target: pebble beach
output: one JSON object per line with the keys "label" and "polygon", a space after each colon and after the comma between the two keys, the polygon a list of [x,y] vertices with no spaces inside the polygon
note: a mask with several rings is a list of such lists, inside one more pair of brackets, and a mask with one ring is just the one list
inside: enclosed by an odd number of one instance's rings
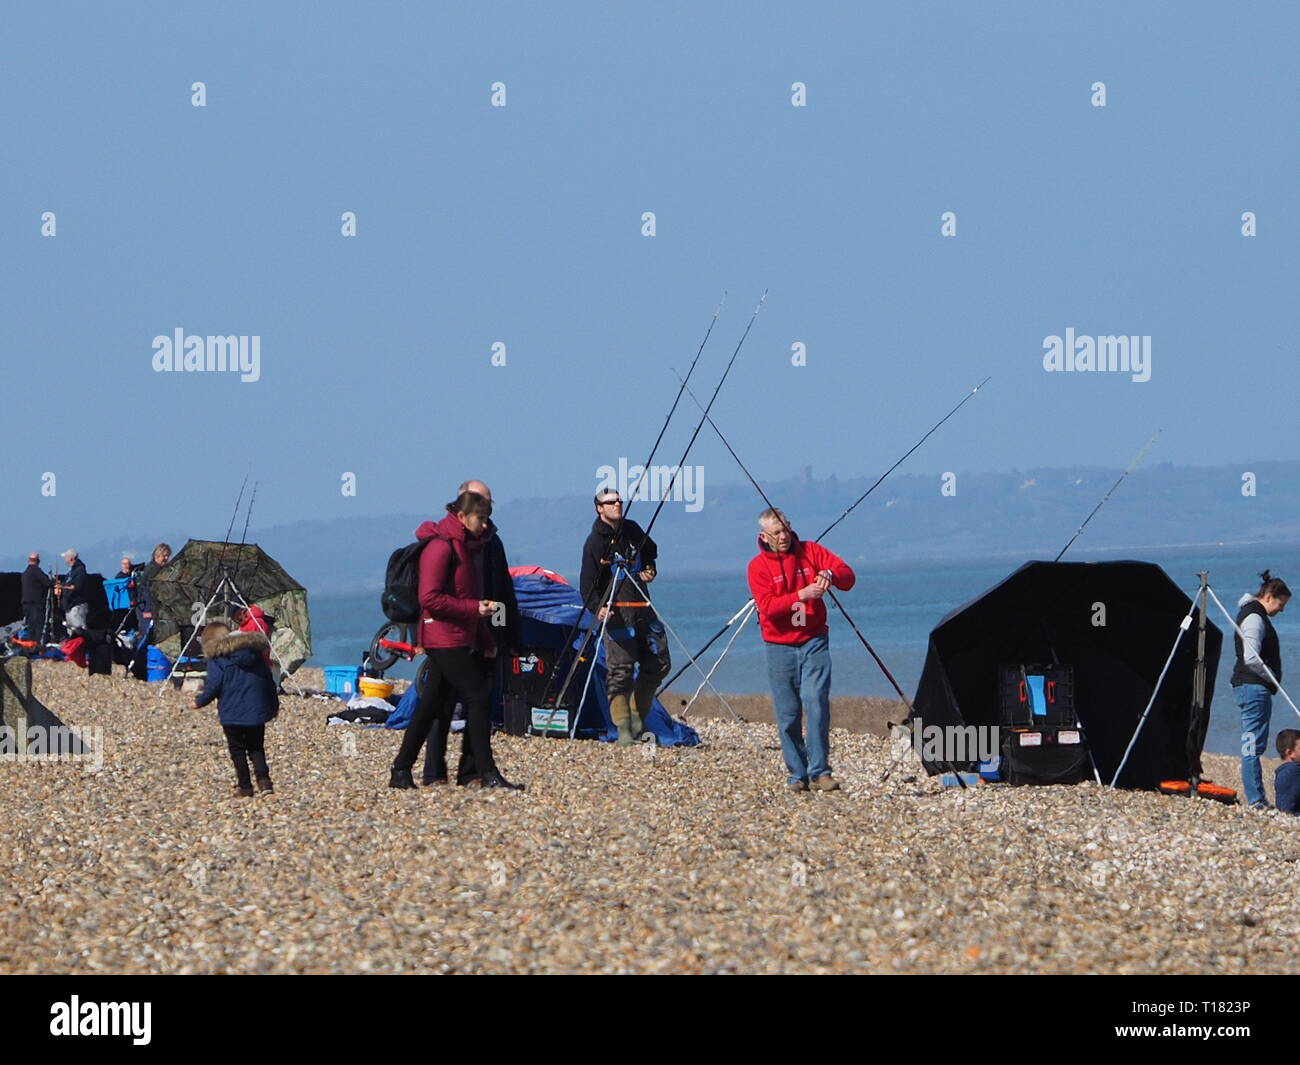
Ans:
{"label": "pebble beach", "polygon": [[[866,731],[833,731],[833,762],[840,793],[787,793],[775,734],[750,695],[737,707],[746,725],[707,710],[690,715],[704,742],[695,749],[661,749],[497,735],[496,758],[508,777],[528,784],[522,795],[448,786],[393,792],[386,779],[401,733],[380,728],[326,726],[327,702],[288,695],[266,737],[276,794],[232,800],[233,775],[214,708],[193,710],[190,695],[122,678],[91,676],[65,663],[37,662],[32,693],[67,724],[101,731],[103,764],[5,762],[0,867],[6,935],[0,943],[0,973],[1276,973],[1300,971],[1294,939],[1300,920],[1293,877],[1300,858],[1300,821],[1283,814],[1083,784],[1071,787],[950,789],[906,763],[880,783],[894,753],[887,741]],[[1207,772],[1219,782],[1238,786],[1233,759],[1207,755]]]}

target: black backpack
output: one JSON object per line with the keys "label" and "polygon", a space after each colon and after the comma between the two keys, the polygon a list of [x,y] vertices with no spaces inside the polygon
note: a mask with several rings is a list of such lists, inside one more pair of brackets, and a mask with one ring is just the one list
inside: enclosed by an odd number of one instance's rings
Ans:
{"label": "black backpack", "polygon": [[[430,540],[441,538],[436,535],[413,542],[392,552],[387,565],[384,589],[381,598],[381,608],[385,616],[391,621],[403,624],[414,624],[420,621],[421,611],[419,600],[419,562],[423,549]],[[453,567],[457,559],[453,550],[451,556]]]}

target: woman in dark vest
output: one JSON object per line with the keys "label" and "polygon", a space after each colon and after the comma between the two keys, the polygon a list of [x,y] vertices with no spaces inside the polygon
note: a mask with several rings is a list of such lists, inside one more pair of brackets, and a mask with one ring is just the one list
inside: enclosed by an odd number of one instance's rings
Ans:
{"label": "woman in dark vest", "polygon": [[1255,595],[1244,595],[1240,601],[1234,637],[1236,661],[1231,680],[1235,698],[1241,710],[1242,736],[1241,768],[1245,798],[1251,808],[1268,809],[1269,805],[1264,794],[1259,756],[1267,747],[1273,695],[1283,675],[1278,636],[1270,620],[1285,609],[1291,593],[1285,582],[1266,571],[1261,574],[1262,585]]}

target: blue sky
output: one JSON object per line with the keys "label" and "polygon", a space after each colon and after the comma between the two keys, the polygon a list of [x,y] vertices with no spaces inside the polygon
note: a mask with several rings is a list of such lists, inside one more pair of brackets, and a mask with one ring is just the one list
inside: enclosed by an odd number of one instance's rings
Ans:
{"label": "blue sky", "polygon": [[[0,52],[3,349],[8,372],[5,555],[179,525],[219,537],[245,474],[259,483],[254,525],[434,507],[463,476],[484,476],[500,500],[591,490],[599,465],[643,459],[724,289],[730,297],[697,372],[700,395],[710,392],[764,287],[770,297],[715,407],[716,419],[757,477],[773,481],[811,463],[818,475],[858,476],[881,471],[970,386],[992,374],[990,386],[908,463],[910,473],[1092,463],[1122,468],[1157,426],[1167,430],[1148,461],[1206,465],[1294,458],[1297,93],[1295,6],[1179,4],[492,4],[57,4],[9,10]],[[1043,337],[1078,332],[1152,336],[1152,378],[1044,372]],[[261,336],[261,380],[152,370],[154,336],[187,333]],[[714,483],[739,479],[725,453],[705,434],[692,454]],[[685,403],[657,459],[676,463],[695,419]],[[340,236],[342,212],[357,212],[357,237]],[[957,212],[957,236],[940,236],[942,212]],[[1257,213],[1258,237],[1241,236],[1242,212]],[[41,237],[43,211],[56,212],[57,237]],[[806,83],[807,107],[791,107],[793,82]],[[657,235],[641,236],[642,212],[656,213]],[[357,474],[356,497],[340,494],[342,473]],[[1090,105],[1093,82],[1106,83],[1106,107]],[[490,106],[495,81],[506,83],[507,106]],[[190,105],[194,81],[206,84],[206,107]],[[41,495],[43,473],[57,474],[57,496]],[[807,366],[791,366],[793,343],[806,344]],[[496,341],[506,344],[506,366],[489,364]]]}

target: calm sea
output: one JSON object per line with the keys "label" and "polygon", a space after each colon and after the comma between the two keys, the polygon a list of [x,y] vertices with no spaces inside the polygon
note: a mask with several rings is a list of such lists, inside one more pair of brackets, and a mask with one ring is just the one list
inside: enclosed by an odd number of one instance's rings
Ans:
{"label": "calm sea", "polygon": [[[916,565],[857,566],[858,584],[840,599],[910,698],[920,677],[930,631],[945,614],[1000,581],[1021,563],[1016,560]],[[1158,563],[1189,596],[1195,594],[1198,570],[1208,569],[1212,588],[1232,611],[1239,596],[1258,587],[1257,572],[1266,567],[1293,584],[1300,582],[1300,546],[1232,547],[1174,547],[1133,552],[1071,553],[1070,561],[1133,558]],[[694,654],[749,598],[742,567],[734,575],[683,577],[666,572],[653,585],[654,598],[661,615]],[[382,620],[377,593],[310,597],[314,653],[311,665],[355,665]],[[893,690],[833,607],[831,621],[835,693],[894,697]],[[722,692],[766,693],[766,667],[756,622],[751,620],[712,679]],[[1238,753],[1240,728],[1228,680],[1232,664],[1231,638],[1227,638],[1220,664],[1206,749],[1218,753]],[[1291,677],[1300,672],[1300,618],[1288,611],[1274,620]],[[1276,700],[1272,728],[1300,727],[1300,721],[1283,701]],[[679,690],[693,690],[700,676],[690,669],[673,686]],[[671,642],[675,669],[688,660],[676,641]],[[731,633],[719,639],[705,660],[707,669]],[[1211,619],[1226,631],[1226,624],[1211,604]]]}

